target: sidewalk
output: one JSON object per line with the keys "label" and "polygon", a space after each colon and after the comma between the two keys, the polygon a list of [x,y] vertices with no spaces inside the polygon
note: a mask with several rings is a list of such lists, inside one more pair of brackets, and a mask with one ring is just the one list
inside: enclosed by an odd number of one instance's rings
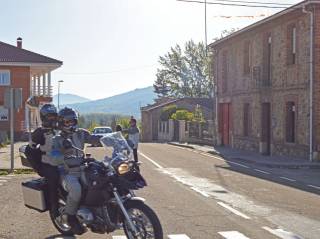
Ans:
{"label": "sidewalk", "polygon": [[[10,153],[10,145],[7,146],[2,148],[0,148],[0,169],[9,169],[11,168]],[[27,167],[22,166],[19,154],[19,147],[21,147],[23,145],[28,144],[25,142],[18,142],[14,144],[14,169],[24,169]]]}
{"label": "sidewalk", "polygon": [[215,146],[203,146],[192,144],[174,142],[170,142],[169,144],[182,147],[190,148],[222,157],[228,159],[233,159],[252,164],[260,165],[260,166],[272,168],[300,169],[320,169],[320,162],[309,162],[308,160],[304,159],[282,156],[264,156],[258,153],[236,149],[233,149],[229,147]]}

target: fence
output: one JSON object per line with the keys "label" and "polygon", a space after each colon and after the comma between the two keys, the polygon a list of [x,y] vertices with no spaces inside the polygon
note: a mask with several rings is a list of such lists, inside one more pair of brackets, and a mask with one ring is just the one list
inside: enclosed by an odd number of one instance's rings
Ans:
{"label": "fence", "polygon": [[210,121],[200,122],[187,122],[186,141],[186,142],[193,143],[200,143],[204,144],[213,145],[215,141],[215,133],[214,124],[212,120],[208,120]]}
{"label": "fence", "polygon": [[158,121],[158,141],[175,141],[193,143],[198,143],[212,145],[214,144],[216,139],[215,134],[214,122],[211,120],[204,122],[187,122],[183,120],[176,121],[172,120],[167,121]]}

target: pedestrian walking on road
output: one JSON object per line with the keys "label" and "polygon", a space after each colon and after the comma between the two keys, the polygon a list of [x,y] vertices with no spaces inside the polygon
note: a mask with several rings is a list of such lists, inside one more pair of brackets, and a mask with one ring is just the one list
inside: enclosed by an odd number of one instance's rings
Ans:
{"label": "pedestrian walking on road", "polygon": [[138,128],[136,124],[137,122],[135,118],[131,117],[130,122],[130,126],[128,130],[128,139],[132,142],[134,159],[137,163],[138,161],[138,157],[137,152],[139,141],[139,135],[140,133]]}

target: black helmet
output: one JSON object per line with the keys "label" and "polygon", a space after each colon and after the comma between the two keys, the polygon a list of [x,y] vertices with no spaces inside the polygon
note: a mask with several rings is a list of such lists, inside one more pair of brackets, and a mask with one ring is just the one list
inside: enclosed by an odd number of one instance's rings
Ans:
{"label": "black helmet", "polygon": [[58,123],[59,129],[65,132],[69,133],[74,132],[78,123],[78,114],[75,110],[71,108],[66,107],[62,109],[61,109],[58,114]]}
{"label": "black helmet", "polygon": [[55,128],[57,123],[57,116],[58,116],[56,107],[52,104],[48,104],[50,103],[43,105],[40,110],[40,118],[42,122],[42,126],[48,128]]}

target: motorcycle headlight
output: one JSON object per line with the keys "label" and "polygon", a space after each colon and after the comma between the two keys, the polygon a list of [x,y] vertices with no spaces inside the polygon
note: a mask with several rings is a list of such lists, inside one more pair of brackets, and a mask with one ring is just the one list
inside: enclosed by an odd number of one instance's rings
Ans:
{"label": "motorcycle headlight", "polygon": [[129,172],[130,168],[129,164],[127,163],[123,163],[119,165],[118,169],[118,173],[121,175],[125,174],[125,173]]}

